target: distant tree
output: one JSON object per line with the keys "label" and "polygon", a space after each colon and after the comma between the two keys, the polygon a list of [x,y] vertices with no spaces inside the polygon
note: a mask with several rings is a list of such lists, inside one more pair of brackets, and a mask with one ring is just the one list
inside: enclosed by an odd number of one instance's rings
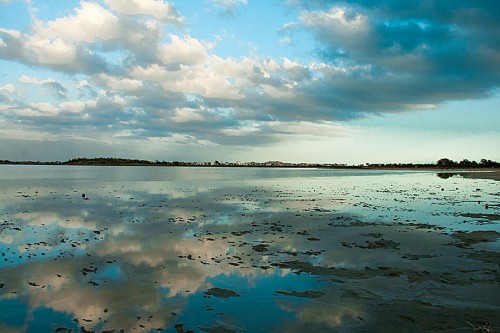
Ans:
{"label": "distant tree", "polygon": [[477,167],[478,165],[479,164],[475,161],[470,161],[466,159],[463,159],[459,164],[460,166],[471,167]]}
{"label": "distant tree", "polygon": [[480,166],[485,167],[498,167],[500,166],[500,162],[498,162],[486,159],[481,159],[480,162]]}
{"label": "distant tree", "polygon": [[438,159],[437,163],[436,163],[438,167],[447,167],[454,166],[457,164],[454,161],[447,158],[443,158],[439,160]]}

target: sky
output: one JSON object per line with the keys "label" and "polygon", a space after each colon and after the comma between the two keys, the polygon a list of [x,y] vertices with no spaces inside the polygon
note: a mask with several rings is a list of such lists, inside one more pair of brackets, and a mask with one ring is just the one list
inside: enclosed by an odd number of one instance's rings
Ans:
{"label": "sky", "polygon": [[359,164],[403,162],[430,163],[444,157],[459,160],[500,159],[500,2],[488,0],[176,0],[169,1],[155,0],[0,0],[0,160],[62,161],[78,157],[118,157],[173,161],[270,161]]}

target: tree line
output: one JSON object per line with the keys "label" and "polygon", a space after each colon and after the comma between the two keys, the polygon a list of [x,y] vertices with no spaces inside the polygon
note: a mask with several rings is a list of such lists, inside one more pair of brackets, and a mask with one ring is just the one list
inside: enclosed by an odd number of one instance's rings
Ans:
{"label": "tree line", "polygon": [[478,168],[483,168],[500,167],[500,163],[498,162],[486,159],[481,159],[479,163],[475,161],[469,161],[468,159],[464,159],[460,162],[456,162],[450,159],[446,158],[441,158],[443,159],[438,160],[436,164],[438,167],[442,167],[447,168],[453,167]]}
{"label": "tree line", "polygon": [[460,169],[467,168],[481,169],[486,168],[496,168],[500,167],[500,162],[493,161],[488,159],[482,159],[478,162],[465,159],[459,162],[446,158],[439,159],[436,163],[419,164],[407,163],[386,163],[374,164],[368,163],[360,165],[331,164],[311,163],[285,163],[276,161],[272,162],[259,163],[255,162],[244,163],[220,162],[202,162],[162,161],[153,161],[136,159],[98,157],[94,158],[76,158],[61,162],[20,161],[0,160],[0,164],[33,165],[69,165],[102,166],[209,166],[232,167],[299,167],[322,168],[386,168],[443,168],[447,169],[454,168]]}

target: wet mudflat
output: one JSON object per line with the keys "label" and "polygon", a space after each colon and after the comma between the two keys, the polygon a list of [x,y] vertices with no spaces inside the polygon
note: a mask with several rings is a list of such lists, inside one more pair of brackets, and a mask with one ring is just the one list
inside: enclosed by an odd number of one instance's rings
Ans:
{"label": "wet mudflat", "polygon": [[472,332],[482,327],[500,331],[500,183],[492,179],[468,178],[460,175],[442,178],[431,172],[194,168],[106,167],[38,167],[5,166],[0,169],[0,332],[377,332],[426,332],[435,331]]}

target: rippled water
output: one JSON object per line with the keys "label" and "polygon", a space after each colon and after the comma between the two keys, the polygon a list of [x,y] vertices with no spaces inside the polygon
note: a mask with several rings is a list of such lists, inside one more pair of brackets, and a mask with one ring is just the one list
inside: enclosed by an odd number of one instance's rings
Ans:
{"label": "rippled water", "polygon": [[472,332],[473,328],[491,324],[500,329],[499,244],[500,186],[494,180],[438,177],[435,172],[359,170],[225,168],[17,166],[1,166],[0,171],[0,332],[120,332],[295,332],[406,331],[443,331]]}

